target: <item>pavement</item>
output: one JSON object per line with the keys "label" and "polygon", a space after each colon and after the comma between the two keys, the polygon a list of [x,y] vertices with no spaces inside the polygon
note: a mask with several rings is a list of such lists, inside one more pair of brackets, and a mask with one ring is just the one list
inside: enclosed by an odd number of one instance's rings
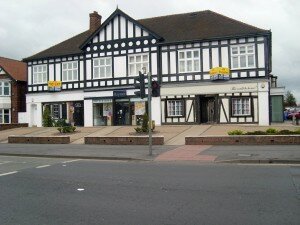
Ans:
{"label": "pavement", "polygon": [[[11,129],[11,130],[0,131],[0,155],[5,156],[18,156],[37,157],[62,158],[116,160],[144,160],[165,162],[184,161],[191,161],[203,163],[229,162],[238,163],[295,163],[300,164],[300,150],[299,145],[289,146],[278,145],[260,146],[222,146],[184,145],[184,140],[186,136],[210,135],[226,135],[228,131],[238,129],[246,131],[265,130],[270,127],[252,125],[173,125],[169,126],[157,126],[153,135],[163,135],[165,138],[165,145],[161,146],[153,146],[153,155],[149,157],[149,150],[148,146],[120,146],[98,145],[83,145],[83,140],[85,136],[125,136],[134,134],[133,126],[95,127],[79,127],[77,132],[70,134],[71,140],[71,144],[65,145],[49,145],[27,144],[7,144],[8,135],[51,136],[60,135],[56,128],[40,128],[36,127]],[[292,130],[299,129],[299,126],[295,126],[290,123],[285,123],[281,124],[272,124],[271,128],[282,129],[288,129]]]}

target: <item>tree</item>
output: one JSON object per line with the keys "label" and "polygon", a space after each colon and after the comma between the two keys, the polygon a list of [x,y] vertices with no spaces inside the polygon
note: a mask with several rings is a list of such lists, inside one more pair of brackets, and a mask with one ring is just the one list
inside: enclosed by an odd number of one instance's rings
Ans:
{"label": "tree", "polygon": [[296,101],[296,99],[291,91],[287,91],[286,95],[285,93],[284,102],[284,106],[292,107],[297,106]]}
{"label": "tree", "polygon": [[53,121],[51,117],[51,114],[49,106],[46,106],[43,113],[43,127],[52,127],[53,125]]}

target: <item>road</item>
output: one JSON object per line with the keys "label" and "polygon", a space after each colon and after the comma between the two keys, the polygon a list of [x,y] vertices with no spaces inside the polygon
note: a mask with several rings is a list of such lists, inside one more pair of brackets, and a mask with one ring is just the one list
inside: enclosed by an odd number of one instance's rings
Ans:
{"label": "road", "polygon": [[81,160],[65,162],[65,159],[51,159],[11,157],[0,156],[0,225],[27,225],[93,224],[115,224],[172,225],[194,224],[251,225],[295,225],[300,223],[300,166],[294,165],[266,165],[206,164],[194,162],[134,162]]}

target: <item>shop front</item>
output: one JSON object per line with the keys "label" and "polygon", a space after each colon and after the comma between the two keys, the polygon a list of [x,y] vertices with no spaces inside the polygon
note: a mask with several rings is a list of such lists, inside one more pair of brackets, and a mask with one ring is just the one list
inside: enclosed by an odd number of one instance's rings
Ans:
{"label": "shop front", "polygon": [[124,97],[106,98],[93,99],[93,126],[113,126],[136,125],[140,125],[142,121],[142,118],[147,109],[145,100],[140,99],[136,98]]}

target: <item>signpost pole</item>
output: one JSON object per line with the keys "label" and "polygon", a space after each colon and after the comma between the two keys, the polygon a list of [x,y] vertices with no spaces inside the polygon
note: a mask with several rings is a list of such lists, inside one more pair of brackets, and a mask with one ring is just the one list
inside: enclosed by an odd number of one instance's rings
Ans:
{"label": "signpost pole", "polygon": [[151,100],[152,89],[151,84],[151,74],[152,73],[148,72],[148,111],[149,129],[148,130],[149,134],[149,155],[152,156],[152,117]]}

